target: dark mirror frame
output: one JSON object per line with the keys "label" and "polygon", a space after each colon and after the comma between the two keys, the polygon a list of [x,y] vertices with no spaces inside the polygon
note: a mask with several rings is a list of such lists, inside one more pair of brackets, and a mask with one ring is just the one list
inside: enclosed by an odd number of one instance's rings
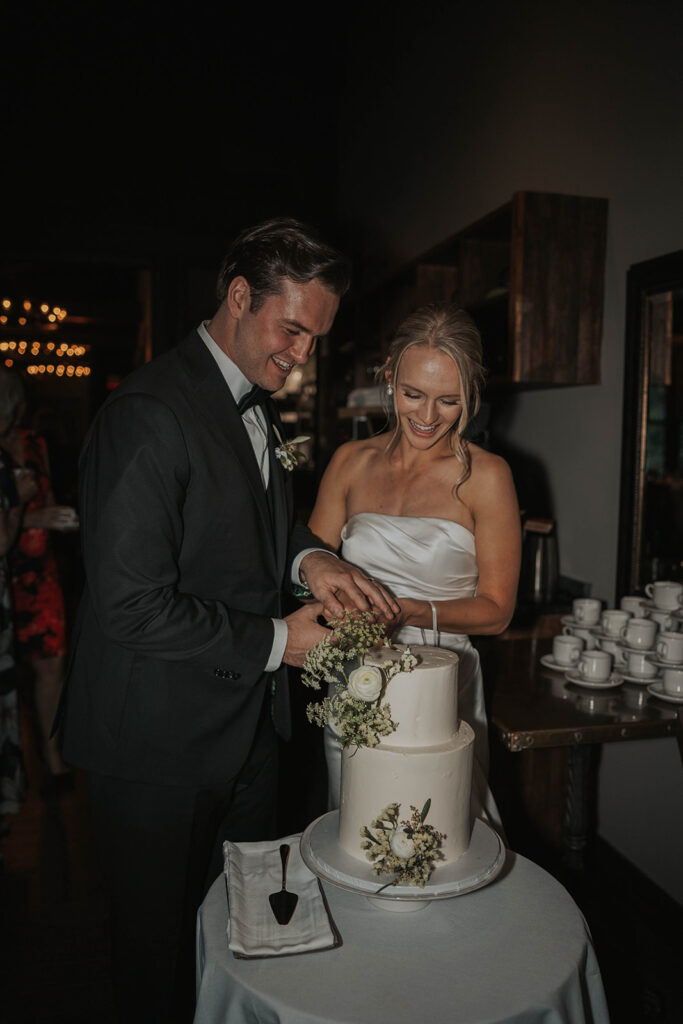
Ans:
{"label": "dark mirror frame", "polygon": [[639,579],[639,561],[642,521],[649,357],[649,340],[646,315],[648,299],[658,293],[683,287],[683,249],[669,254],[631,266],[627,274],[626,329],[622,442],[622,459],[617,577],[617,599],[626,594],[642,592],[646,580]]}

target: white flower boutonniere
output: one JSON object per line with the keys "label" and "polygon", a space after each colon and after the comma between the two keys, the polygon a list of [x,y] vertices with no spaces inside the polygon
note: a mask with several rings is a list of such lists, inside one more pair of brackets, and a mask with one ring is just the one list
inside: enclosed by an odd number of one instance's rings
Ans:
{"label": "white flower boutonniere", "polygon": [[295,469],[299,461],[305,460],[306,457],[303,452],[296,448],[296,445],[310,440],[309,436],[302,435],[297,437],[292,440],[284,441],[281,436],[277,428],[273,424],[273,429],[278,442],[275,452],[276,457],[285,470],[291,471]]}

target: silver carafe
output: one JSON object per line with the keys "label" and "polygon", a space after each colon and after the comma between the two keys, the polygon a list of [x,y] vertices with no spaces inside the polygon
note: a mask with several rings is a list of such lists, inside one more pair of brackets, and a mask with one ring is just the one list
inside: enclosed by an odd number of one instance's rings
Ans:
{"label": "silver carafe", "polygon": [[524,524],[523,535],[523,545],[519,592],[520,603],[528,605],[551,605],[556,596],[558,583],[558,558],[557,539],[554,521],[546,519],[530,519]]}

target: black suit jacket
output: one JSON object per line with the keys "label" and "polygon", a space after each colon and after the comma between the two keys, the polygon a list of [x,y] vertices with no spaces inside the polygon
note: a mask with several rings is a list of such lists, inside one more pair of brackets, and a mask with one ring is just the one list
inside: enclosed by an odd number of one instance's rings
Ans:
{"label": "black suit jacket", "polygon": [[[196,331],[176,348],[130,375],[105,402],[86,437],[80,461],[80,515],[86,583],[74,632],[64,707],[64,756],[68,762],[117,777],[163,783],[222,785],[239,771],[253,738],[266,686],[272,682],[264,673],[273,642],[272,617],[281,617],[283,585],[289,581],[292,560],[303,548],[320,546],[305,527],[294,524],[290,477],[270,453],[269,506],[251,444],[231,394],[216,363]],[[276,673],[275,720],[286,736],[290,720],[285,668]]]}

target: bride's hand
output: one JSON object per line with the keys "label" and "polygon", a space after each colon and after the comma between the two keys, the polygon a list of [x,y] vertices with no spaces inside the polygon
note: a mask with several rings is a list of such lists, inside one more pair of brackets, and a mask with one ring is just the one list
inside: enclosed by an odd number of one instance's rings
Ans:
{"label": "bride's hand", "polygon": [[385,626],[388,638],[391,639],[392,635],[397,632],[406,624],[406,620],[408,616],[408,609],[409,599],[401,599],[399,605],[399,611],[390,619],[385,618],[378,609],[373,609],[377,621]]}
{"label": "bride's hand", "polygon": [[322,550],[318,550],[308,553],[301,562],[300,574],[316,599],[323,604],[325,617],[331,618],[341,615],[347,606],[364,612],[373,611],[382,615],[387,622],[393,622],[399,610],[398,604],[384,588],[356,567]]}

